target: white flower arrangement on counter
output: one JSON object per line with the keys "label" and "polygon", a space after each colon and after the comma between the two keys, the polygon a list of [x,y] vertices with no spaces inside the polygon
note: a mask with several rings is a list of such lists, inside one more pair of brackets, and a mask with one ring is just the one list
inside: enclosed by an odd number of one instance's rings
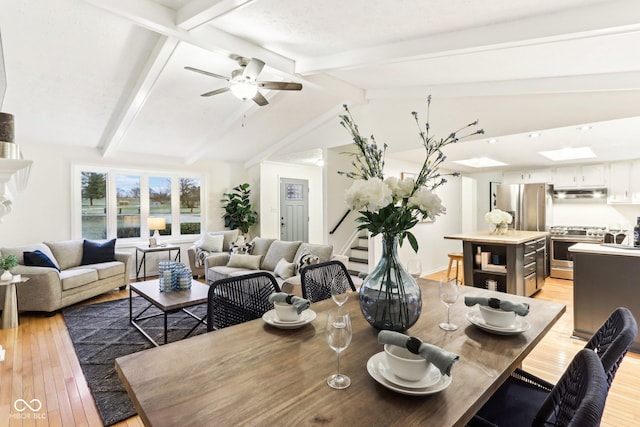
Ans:
{"label": "white flower arrangement on counter", "polygon": [[513,220],[512,215],[507,212],[503,211],[499,209],[493,209],[493,210],[485,214],[485,221],[497,227],[500,226],[511,224]]}

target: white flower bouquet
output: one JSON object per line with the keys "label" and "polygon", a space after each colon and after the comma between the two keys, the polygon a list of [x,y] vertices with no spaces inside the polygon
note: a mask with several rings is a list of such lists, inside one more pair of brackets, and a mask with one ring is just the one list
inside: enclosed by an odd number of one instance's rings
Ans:
{"label": "white flower bouquet", "polygon": [[507,212],[503,211],[499,209],[493,209],[493,210],[485,214],[485,221],[496,226],[501,226],[511,224],[513,220],[512,216]]}

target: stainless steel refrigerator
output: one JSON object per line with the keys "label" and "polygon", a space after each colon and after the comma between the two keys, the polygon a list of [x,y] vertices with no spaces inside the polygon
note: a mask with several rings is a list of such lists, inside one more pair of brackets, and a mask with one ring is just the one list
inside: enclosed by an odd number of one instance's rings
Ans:
{"label": "stainless steel refrigerator", "polygon": [[498,184],[495,188],[495,205],[491,208],[497,208],[512,214],[513,218],[513,222],[509,227],[517,230],[536,231],[547,231],[550,226],[553,195],[553,189],[552,185],[546,184]]}

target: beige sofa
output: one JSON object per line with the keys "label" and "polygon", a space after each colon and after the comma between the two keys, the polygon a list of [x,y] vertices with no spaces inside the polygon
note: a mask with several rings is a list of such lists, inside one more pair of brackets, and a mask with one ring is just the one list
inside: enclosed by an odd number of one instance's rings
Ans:
{"label": "beige sofa", "polygon": [[324,245],[304,243],[299,241],[290,242],[269,238],[256,238],[251,241],[252,247],[251,254],[233,254],[225,253],[213,254],[205,259],[206,279],[208,284],[224,278],[248,274],[259,271],[267,271],[274,275],[283,292],[293,293],[301,295],[299,270],[300,264],[300,258],[304,255],[311,255],[318,262],[324,262],[334,259],[341,261],[348,267],[348,257],[341,255],[333,255],[333,245]]}
{"label": "beige sofa", "polygon": [[[18,283],[16,287],[19,311],[35,311],[51,313],[65,307],[116,288],[123,288],[129,283],[132,265],[130,253],[115,252],[113,261],[85,265],[81,265],[83,258],[83,240],[68,240],[70,241],[47,242],[11,248],[2,248],[0,252],[2,256],[15,255],[18,259],[19,264],[11,270],[12,274],[18,274],[30,279],[23,283]],[[24,252],[32,252],[37,250],[42,251],[60,270],[51,267],[29,266],[24,265]],[[0,293],[0,304],[4,304],[4,293]]]}

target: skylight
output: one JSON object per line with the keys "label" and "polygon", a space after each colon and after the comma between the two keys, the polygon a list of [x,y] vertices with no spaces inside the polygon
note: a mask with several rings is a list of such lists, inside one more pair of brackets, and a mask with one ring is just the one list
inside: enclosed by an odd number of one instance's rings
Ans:
{"label": "skylight", "polygon": [[548,158],[553,161],[572,160],[580,159],[593,158],[597,157],[590,147],[567,147],[559,150],[545,151],[538,152],[542,155]]}
{"label": "skylight", "polygon": [[453,161],[454,163],[458,163],[467,166],[477,168],[482,168],[500,166],[504,166],[508,164],[486,157],[480,157],[478,158],[474,158],[470,159]]}

